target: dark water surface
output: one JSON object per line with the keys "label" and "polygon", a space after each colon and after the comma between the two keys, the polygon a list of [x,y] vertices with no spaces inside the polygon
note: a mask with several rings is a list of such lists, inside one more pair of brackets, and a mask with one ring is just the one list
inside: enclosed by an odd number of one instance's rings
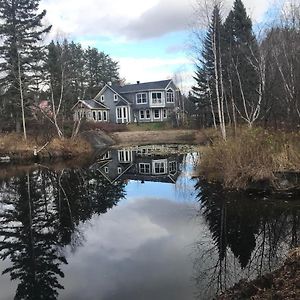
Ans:
{"label": "dark water surface", "polygon": [[0,231],[0,299],[77,299],[168,300],[211,299],[215,293],[225,289],[242,278],[251,278],[278,267],[289,248],[299,246],[300,232],[300,199],[274,199],[263,196],[225,194],[219,186],[205,183],[198,179],[191,179],[198,154],[180,154],[175,146],[170,150],[165,147],[145,146],[131,149],[111,150],[98,156],[94,162],[84,167],[73,168],[37,166],[11,172],[0,170]]}

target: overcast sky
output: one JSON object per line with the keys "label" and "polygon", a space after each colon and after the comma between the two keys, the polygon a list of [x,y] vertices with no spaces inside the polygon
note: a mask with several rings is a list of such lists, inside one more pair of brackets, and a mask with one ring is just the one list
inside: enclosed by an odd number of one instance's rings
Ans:
{"label": "overcast sky", "polygon": [[[127,82],[160,80],[170,78],[176,73],[180,74],[184,82],[182,87],[186,89],[191,83],[191,77],[193,65],[189,56],[188,46],[190,37],[191,25],[196,15],[197,0],[150,0],[144,1],[136,0],[42,0],[39,8],[47,10],[47,21],[53,25],[52,36],[62,35],[81,43],[85,46],[93,46],[105,52],[120,63],[120,70],[121,76],[126,78]],[[248,12],[254,22],[261,22],[274,3],[272,0],[243,0]],[[225,10],[231,7],[233,0],[227,0],[225,4]]]}

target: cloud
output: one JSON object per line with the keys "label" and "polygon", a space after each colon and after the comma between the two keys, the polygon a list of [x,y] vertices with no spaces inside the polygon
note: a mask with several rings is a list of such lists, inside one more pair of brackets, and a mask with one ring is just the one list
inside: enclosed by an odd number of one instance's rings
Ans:
{"label": "cloud", "polygon": [[187,1],[181,1],[165,0],[159,2],[154,6],[150,9],[146,11],[138,18],[134,20],[126,27],[122,31],[127,37],[135,39],[142,39],[149,38],[158,37],[171,32],[184,30],[188,29],[188,21],[192,14],[192,5]]}
{"label": "cloud", "polygon": [[127,82],[135,82],[138,80],[143,82],[161,79],[161,80],[171,78],[176,69],[181,65],[189,64],[189,60],[185,56],[174,58],[158,58],[160,57],[152,58],[144,58],[124,57],[120,57],[114,58],[120,62],[120,71],[121,77],[126,76]]}

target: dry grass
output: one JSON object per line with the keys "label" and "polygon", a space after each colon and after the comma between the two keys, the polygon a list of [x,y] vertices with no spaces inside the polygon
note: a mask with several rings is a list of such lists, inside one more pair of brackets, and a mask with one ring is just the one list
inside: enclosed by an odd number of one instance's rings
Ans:
{"label": "dry grass", "polygon": [[[47,142],[42,138],[29,136],[26,142],[21,134],[11,133],[9,134],[4,134],[0,135],[0,156],[13,156],[13,158],[28,158],[32,156],[35,146],[39,151]],[[75,156],[86,153],[91,152],[91,147],[85,140],[81,138],[77,138],[73,140],[69,138],[64,139],[52,138],[50,142],[47,145],[40,153],[41,156],[49,156],[49,152],[53,156]]]}
{"label": "dry grass", "polygon": [[258,128],[251,129],[243,128],[238,131],[236,135],[228,138],[227,143],[218,138],[210,147],[206,149],[200,162],[199,169],[200,174],[211,180],[215,180],[223,182],[225,187],[240,188],[245,188],[249,183],[263,180],[274,181],[276,172],[291,171],[300,171],[300,133],[271,132]]}

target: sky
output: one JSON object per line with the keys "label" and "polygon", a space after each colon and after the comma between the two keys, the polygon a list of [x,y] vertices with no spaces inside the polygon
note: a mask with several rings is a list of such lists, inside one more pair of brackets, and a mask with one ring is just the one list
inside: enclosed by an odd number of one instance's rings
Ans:
{"label": "sky", "polygon": [[[110,55],[111,58],[119,62],[121,77],[126,79],[126,83],[144,82],[168,79],[176,77],[178,87],[186,93],[193,84],[192,78],[194,69],[191,47],[192,29],[197,19],[204,19],[197,10],[200,6],[196,3],[203,0],[105,0],[42,0],[39,8],[47,10],[46,21],[53,25],[51,38],[66,37],[71,40],[79,42],[85,47],[91,46]],[[274,0],[244,0],[245,6],[254,23],[260,24],[274,5]],[[228,12],[234,0],[227,0],[224,4],[224,10]]]}

